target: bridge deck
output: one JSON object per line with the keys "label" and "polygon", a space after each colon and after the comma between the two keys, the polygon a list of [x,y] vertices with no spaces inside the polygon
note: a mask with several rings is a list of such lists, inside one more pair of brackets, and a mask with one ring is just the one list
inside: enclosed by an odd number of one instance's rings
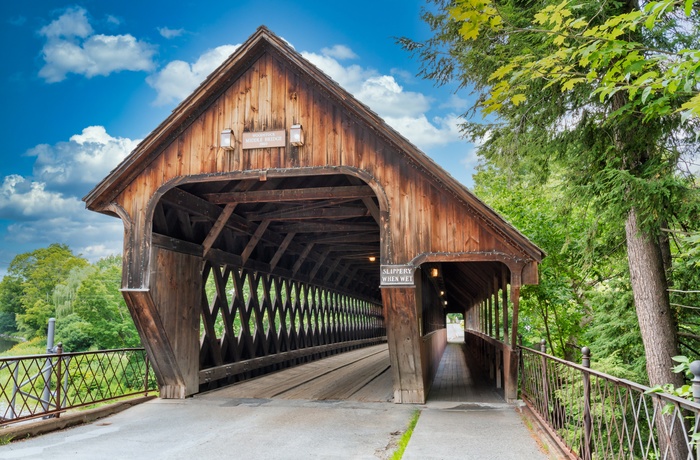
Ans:
{"label": "bridge deck", "polygon": [[[320,400],[343,400],[373,402],[388,402],[393,400],[393,393],[388,349],[386,343],[352,351],[266,375],[210,392],[218,398],[242,398]],[[485,382],[478,380],[476,371],[468,366],[464,344],[456,343],[448,343],[429,394],[428,402],[444,401],[498,403],[504,402],[501,396]]]}

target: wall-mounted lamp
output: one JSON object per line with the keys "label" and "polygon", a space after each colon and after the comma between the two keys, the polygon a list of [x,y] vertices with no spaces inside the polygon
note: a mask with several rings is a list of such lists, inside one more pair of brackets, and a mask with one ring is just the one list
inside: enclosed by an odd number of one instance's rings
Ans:
{"label": "wall-mounted lamp", "polygon": [[374,262],[376,261],[376,257],[374,256],[369,256],[369,260],[370,262]]}
{"label": "wall-mounted lamp", "polygon": [[440,292],[440,296],[444,296],[445,292],[446,291],[442,290]]}
{"label": "wall-mounted lamp", "polygon": [[434,277],[438,277],[439,275],[439,273],[438,268],[432,268],[431,271],[431,276]]}
{"label": "wall-mounted lamp", "polygon": [[445,307],[446,306],[448,305],[448,301],[445,300],[444,303]]}
{"label": "wall-mounted lamp", "polygon": [[233,133],[231,129],[225,129],[221,132],[220,139],[220,147],[225,150],[234,150],[234,138]]}
{"label": "wall-mounted lamp", "polygon": [[293,124],[290,129],[290,144],[293,146],[304,146],[304,134],[303,129],[301,124]]}

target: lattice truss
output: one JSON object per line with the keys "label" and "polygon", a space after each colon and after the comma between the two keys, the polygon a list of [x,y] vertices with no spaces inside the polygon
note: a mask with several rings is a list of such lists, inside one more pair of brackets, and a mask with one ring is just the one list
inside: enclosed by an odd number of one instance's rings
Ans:
{"label": "lattice truss", "polygon": [[206,262],[203,270],[202,311],[200,353],[200,369],[258,358],[289,351],[351,341],[380,337],[386,335],[381,304],[310,284],[250,270],[218,265]]}

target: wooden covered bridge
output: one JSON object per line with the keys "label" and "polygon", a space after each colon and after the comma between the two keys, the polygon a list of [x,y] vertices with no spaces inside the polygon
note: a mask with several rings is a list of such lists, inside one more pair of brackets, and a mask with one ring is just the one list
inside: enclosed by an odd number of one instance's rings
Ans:
{"label": "wooden covered bridge", "polygon": [[467,347],[487,350],[491,376],[509,399],[516,396],[517,368],[512,346],[516,335],[520,286],[536,283],[543,252],[376,115],[266,28],[261,27],[84,199],[89,209],[120,218],[124,223],[123,294],[156,372],[162,398],[180,398],[303,362],[387,341],[395,403],[424,403],[446,344],[445,319],[447,312],[464,313]]}

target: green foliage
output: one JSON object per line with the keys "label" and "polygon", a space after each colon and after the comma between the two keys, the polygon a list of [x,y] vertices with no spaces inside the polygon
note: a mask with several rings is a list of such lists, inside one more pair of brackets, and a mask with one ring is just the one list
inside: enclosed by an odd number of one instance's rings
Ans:
{"label": "green foliage", "polygon": [[75,351],[83,351],[91,349],[95,345],[96,341],[91,333],[92,329],[92,325],[77,314],[70,314],[57,321],[56,332],[57,342],[62,342],[64,351],[68,352]]}
{"label": "green foliage", "polygon": [[46,332],[46,326],[50,317],[55,316],[55,309],[52,300],[53,292],[56,286],[63,281],[73,268],[86,266],[88,262],[81,257],[75,256],[67,246],[58,244],[53,244],[49,246],[16,256],[9,266],[8,273],[0,284],[0,307],[2,311],[15,314],[19,332],[26,337],[43,336]]}
{"label": "green foliage", "polygon": [[122,261],[120,256],[110,256],[90,265],[84,258],[75,256],[67,246],[54,244],[49,247],[18,255],[13,260],[7,274],[0,284],[0,327],[7,323],[6,329],[11,329],[15,313],[20,332],[26,337],[45,337],[49,317],[56,317],[56,343],[62,342],[66,351],[84,351],[90,349],[106,349],[140,346],[140,340],[120,291]]}
{"label": "green foliage", "polygon": [[498,8],[498,2],[486,0],[458,0],[449,11],[451,18],[462,23],[459,33],[464,41],[476,41],[482,33],[535,36],[550,50],[541,54],[534,50],[518,55],[494,71],[489,78],[494,84],[481,105],[487,113],[499,110],[508,104],[519,106],[529,97],[524,89],[532,80],[545,79],[545,88],[554,87],[563,92],[574,91],[578,85],[592,88],[591,95],[603,102],[611,100],[617,92],[624,92],[628,101],[624,106],[611,113],[611,119],[625,111],[640,111],[647,119],[669,115],[674,111],[682,111],[684,118],[700,116],[700,94],[697,89],[700,73],[700,56],[695,35],[697,24],[697,13],[691,0],[668,0],[645,2],[642,8],[619,7],[612,2],[595,4],[579,0],[567,0],[557,3],[547,3],[531,17],[531,28],[523,28],[511,22],[506,8]]}

